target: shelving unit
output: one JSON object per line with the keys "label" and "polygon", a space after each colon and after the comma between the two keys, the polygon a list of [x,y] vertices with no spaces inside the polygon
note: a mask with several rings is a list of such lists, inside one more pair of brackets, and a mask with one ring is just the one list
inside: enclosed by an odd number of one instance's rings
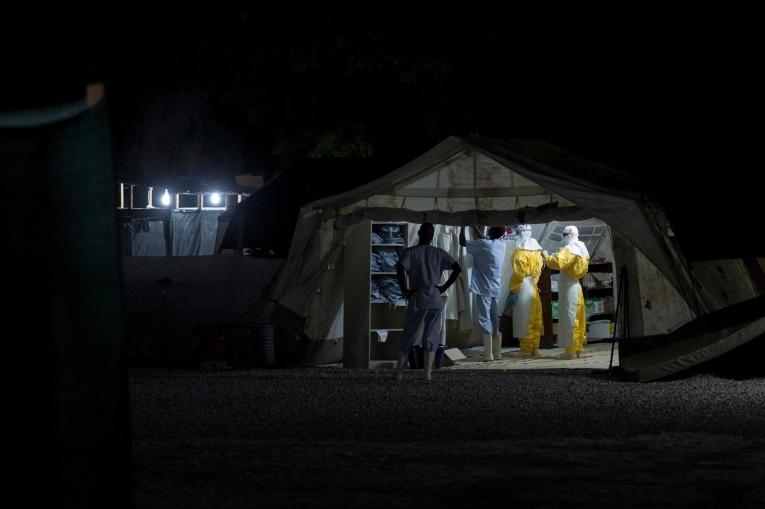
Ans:
{"label": "shelving unit", "polygon": [[612,262],[606,262],[604,263],[591,263],[588,267],[588,276],[586,276],[591,278],[593,274],[603,274],[602,280],[606,280],[610,281],[610,286],[583,287],[583,292],[586,299],[603,299],[604,303],[604,310],[587,314],[588,330],[588,342],[595,342],[605,340],[610,338],[610,329],[603,330],[601,335],[596,336],[592,326],[592,322],[606,320],[613,325],[614,320],[615,298],[615,280]]}
{"label": "shelving unit", "polygon": [[[407,246],[408,232],[408,222],[380,222],[364,221],[349,228],[346,238],[345,257],[345,274],[366,274],[366,277],[346,277],[344,285],[344,328],[343,361],[344,367],[357,368],[368,368],[380,366],[392,366],[398,357],[399,340],[403,327],[406,310],[406,302],[403,298],[397,299],[395,290],[398,286],[394,267],[395,262]],[[404,243],[386,242],[374,242],[376,234],[385,241],[396,227]],[[383,266],[372,267],[372,256],[384,254]],[[387,290],[373,294],[373,289],[381,287]]]}

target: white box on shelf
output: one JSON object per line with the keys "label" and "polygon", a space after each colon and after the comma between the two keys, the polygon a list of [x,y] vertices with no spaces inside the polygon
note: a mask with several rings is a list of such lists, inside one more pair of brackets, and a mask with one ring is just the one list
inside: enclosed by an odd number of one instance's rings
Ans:
{"label": "white box on shelf", "polygon": [[610,320],[597,320],[588,323],[588,337],[594,339],[607,338],[611,338],[610,327]]}

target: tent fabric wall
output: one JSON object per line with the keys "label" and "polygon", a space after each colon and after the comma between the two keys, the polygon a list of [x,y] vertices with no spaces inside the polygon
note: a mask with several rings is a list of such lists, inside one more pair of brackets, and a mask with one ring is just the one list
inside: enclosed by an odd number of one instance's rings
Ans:
{"label": "tent fabric wall", "polygon": [[214,254],[219,220],[222,210],[174,209],[136,209],[134,210],[120,210],[121,234],[121,246],[123,254],[127,256],[202,256]]}
{"label": "tent fabric wall", "polygon": [[221,213],[220,211],[178,210],[173,210],[171,216],[172,242],[172,256],[191,256],[210,255],[214,254],[218,224],[218,217]]}
{"label": "tent fabric wall", "polygon": [[762,341],[765,337],[765,295],[761,295],[709,313],[690,322],[662,337],[660,341],[648,348],[642,348],[621,359],[620,366],[626,378],[641,381],[650,381],[669,376],[720,356],[749,342]]}
{"label": "tent fabric wall", "polygon": [[166,256],[166,251],[165,230],[164,221],[160,220],[154,220],[146,218],[132,220],[132,228],[131,256]]}
{"label": "tent fabric wall", "polygon": [[643,317],[643,335],[650,336],[668,333],[691,320],[693,317],[690,309],[679,293],[644,255],[638,251],[636,255],[637,276],[640,307]]}
{"label": "tent fabric wall", "polygon": [[756,297],[759,293],[747,270],[742,259],[731,259],[729,260],[716,260],[698,261],[691,264],[690,270],[694,277],[693,280],[700,292],[704,293],[707,299],[713,301],[717,310]]}

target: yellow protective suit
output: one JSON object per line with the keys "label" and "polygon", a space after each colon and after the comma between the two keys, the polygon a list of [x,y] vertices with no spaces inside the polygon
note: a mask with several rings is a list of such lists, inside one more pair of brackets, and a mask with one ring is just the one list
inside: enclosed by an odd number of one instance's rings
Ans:
{"label": "yellow protective suit", "polygon": [[559,306],[558,331],[558,347],[564,347],[566,352],[580,354],[586,343],[586,325],[585,306],[582,289],[579,281],[588,271],[589,257],[583,257],[573,254],[566,245],[557,253],[546,256],[545,261],[550,268],[560,271],[558,282]]}
{"label": "yellow protective suit", "polygon": [[537,286],[543,265],[543,258],[540,250],[529,250],[518,248],[512,253],[512,274],[509,285],[509,290],[517,295],[517,299],[513,309],[513,328],[514,336],[519,338],[521,352],[535,354],[539,347],[540,338],[543,327],[541,302]]}

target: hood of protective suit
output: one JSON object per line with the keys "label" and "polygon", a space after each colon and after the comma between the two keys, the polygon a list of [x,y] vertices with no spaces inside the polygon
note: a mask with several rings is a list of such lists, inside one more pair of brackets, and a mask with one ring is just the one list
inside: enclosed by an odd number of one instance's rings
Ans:
{"label": "hood of protective suit", "polygon": [[589,253],[584,243],[578,240],[578,229],[575,225],[571,225],[564,227],[563,234],[565,234],[563,242],[566,247],[568,247],[570,252],[575,255],[589,258]]}
{"label": "hood of protective suit", "polygon": [[542,250],[542,248],[537,241],[537,240],[531,237],[532,230],[530,225],[519,225],[517,228],[519,234],[517,238],[516,247],[517,249],[530,250]]}
{"label": "hood of protective suit", "polygon": [[573,254],[582,257],[588,257],[590,256],[586,245],[571,234],[569,234],[564,241],[565,246],[568,247],[569,251]]}

